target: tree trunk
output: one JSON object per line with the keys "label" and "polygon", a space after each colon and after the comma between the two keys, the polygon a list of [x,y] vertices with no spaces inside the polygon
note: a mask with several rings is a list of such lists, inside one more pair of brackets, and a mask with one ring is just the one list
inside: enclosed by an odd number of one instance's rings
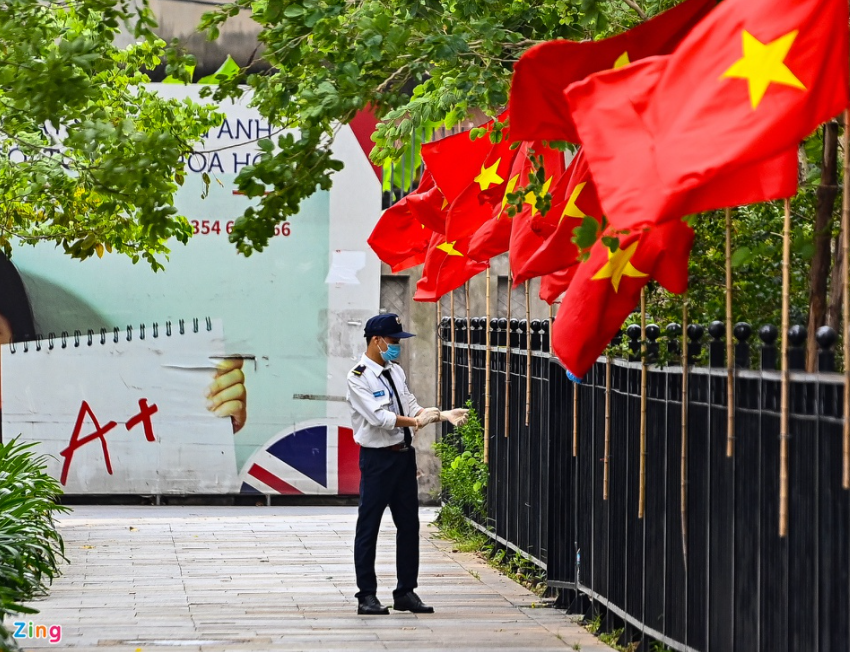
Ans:
{"label": "tree trunk", "polygon": [[816,330],[826,323],[827,303],[827,283],[830,273],[832,239],[831,235],[835,202],[838,193],[837,176],[838,124],[834,121],[824,125],[822,173],[817,192],[814,245],[815,249],[810,272],[810,291],[807,354],[807,369],[814,372],[817,362],[817,344],[815,338]]}

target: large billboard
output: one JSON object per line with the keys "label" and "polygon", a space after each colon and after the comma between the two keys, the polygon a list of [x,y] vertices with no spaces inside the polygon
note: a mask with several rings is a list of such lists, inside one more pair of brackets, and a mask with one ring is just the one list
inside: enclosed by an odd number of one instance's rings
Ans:
{"label": "large billboard", "polygon": [[[345,164],[329,192],[319,191],[304,203],[299,214],[281,227],[267,249],[248,258],[238,255],[226,235],[251,201],[235,191],[234,176],[259,153],[255,140],[272,133],[268,125],[245,101],[221,106],[226,122],[210,132],[202,150],[188,160],[186,182],[177,195],[177,208],[191,221],[195,234],[186,246],[175,242],[164,272],[154,273],[144,264],[113,254],[79,262],[49,244],[14,249],[12,260],[24,281],[42,342],[4,347],[2,354],[3,438],[20,434],[56,458],[54,472],[60,478],[71,446],[76,451],[65,481],[66,493],[230,493],[234,492],[356,494],[359,474],[345,397],[345,376],[363,350],[363,324],[379,307],[380,263],[364,251],[367,236],[380,212],[380,181],[352,131],[341,128],[333,152]],[[149,417],[156,441],[126,426],[140,411],[131,409],[146,392],[170,397],[175,404]],[[215,417],[211,391],[238,392],[246,412],[237,418]],[[155,85],[162,94],[199,98],[197,86]],[[116,458],[107,461],[107,445],[121,431],[123,469]],[[138,364],[131,383],[115,372],[118,358],[125,365]],[[226,371],[242,368],[231,386],[212,385]],[[221,444],[222,422],[230,429],[231,449]],[[118,425],[102,436],[91,436],[110,420]],[[213,178],[205,194],[202,174]],[[177,368],[184,373],[166,375],[163,370]],[[206,431],[215,445],[203,446]],[[166,421],[184,419],[183,428]]]}

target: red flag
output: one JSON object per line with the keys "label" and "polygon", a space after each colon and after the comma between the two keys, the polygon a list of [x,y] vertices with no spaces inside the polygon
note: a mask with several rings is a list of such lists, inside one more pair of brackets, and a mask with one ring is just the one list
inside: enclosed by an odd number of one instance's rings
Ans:
{"label": "red flag", "polygon": [[528,155],[530,143],[522,143],[516,151],[516,155],[509,173],[505,175],[506,182],[502,186],[502,195],[500,199],[500,203],[491,209],[491,217],[484,222],[465,242],[459,245],[462,251],[475,261],[487,261],[491,258],[507,251],[510,244],[512,224],[516,216],[510,217],[507,195],[516,192],[528,183],[528,175],[534,173],[533,165]]}
{"label": "red flag", "polygon": [[569,110],[562,93],[567,86],[598,71],[622,66],[649,56],[671,53],[692,28],[717,5],[715,0],[688,0],[622,34],[598,41],[577,42],[557,40],[536,45],[523,54],[514,66],[509,105],[512,114],[513,137],[519,140],[563,140],[579,142]]}
{"label": "red flag", "polygon": [[493,216],[494,211],[504,197],[508,183],[511,178],[513,165],[517,158],[519,149],[511,149],[511,141],[506,130],[502,140],[492,146],[476,175],[456,199],[452,201],[448,213],[446,228],[446,235],[451,239],[462,239],[473,234]]}
{"label": "red flag", "polygon": [[419,188],[414,192],[404,197],[384,212],[378,221],[367,241],[380,260],[388,264],[394,273],[424,263],[432,232],[414,217],[411,212],[410,200],[420,192]]}
{"label": "red flag", "polygon": [[414,300],[418,301],[435,302],[443,295],[459,287],[468,280],[480,272],[488,268],[490,264],[476,262],[463,255],[455,248],[456,242],[448,242],[444,235],[436,233],[431,238],[422,277],[417,284]]}
{"label": "red flag", "polygon": [[429,170],[425,168],[417,192],[407,196],[409,210],[413,218],[432,231],[439,233],[445,233],[445,226],[448,203],[436,184]]}
{"label": "red flag", "polygon": [[[545,220],[545,216],[541,215],[537,209],[537,197],[532,191],[526,194],[523,210],[514,216],[510,237],[509,256],[510,264],[514,277],[514,287],[520,284],[524,279],[516,277],[518,272],[529,258],[544,244],[544,238],[534,227],[534,220]],[[546,147],[539,142],[532,145],[528,152],[543,158],[543,169],[545,176],[542,189],[545,194],[554,191],[553,185],[560,181],[564,174],[564,157],[562,152]],[[545,215],[550,215],[552,206]]]}
{"label": "red flag", "polygon": [[563,293],[567,290],[573,279],[579,267],[577,262],[568,267],[541,277],[539,295],[540,299],[551,305],[556,302]]}
{"label": "red flag", "polygon": [[[421,156],[426,167],[430,170],[437,185],[450,205],[481,171],[482,164],[493,147],[490,137],[490,130],[493,124],[492,120],[480,126],[488,129],[486,134],[474,140],[470,140],[470,133],[466,131],[448,136],[439,140],[423,144],[421,148]],[[501,123],[507,119],[507,111],[496,118]]]}
{"label": "red flag", "polygon": [[[835,0],[724,0],[680,45],[672,55],[644,60],[623,69],[599,73],[570,86],[565,92],[607,217],[615,228],[630,229],[687,214],[695,192],[704,190],[707,182],[725,180],[726,187],[700,199],[712,208],[735,205],[726,194],[742,194],[751,181],[740,168],[788,153],[819,124],[841,112],[850,102],[848,83],[848,4]],[[749,188],[751,202],[790,196],[780,180],[764,177],[761,195]]]}
{"label": "red flag", "polygon": [[620,248],[613,254],[600,240],[592,247],[589,259],[580,264],[561,304],[552,332],[552,349],[570,373],[578,377],[584,376],[611,341],[625,320],[639,302],[641,289],[652,279],[656,279],[668,290],[679,293],[687,289],[689,253],[693,242],[693,230],[683,222],[676,220],[630,236],[620,238]]}
{"label": "red flag", "polygon": [[552,207],[546,214],[531,224],[543,240],[539,246],[514,273],[516,282],[522,282],[531,278],[553,273],[576,263],[580,252],[573,241],[574,229],[580,225],[585,217],[592,217],[601,222],[602,211],[583,151],[579,149],[566,171],[553,191]]}

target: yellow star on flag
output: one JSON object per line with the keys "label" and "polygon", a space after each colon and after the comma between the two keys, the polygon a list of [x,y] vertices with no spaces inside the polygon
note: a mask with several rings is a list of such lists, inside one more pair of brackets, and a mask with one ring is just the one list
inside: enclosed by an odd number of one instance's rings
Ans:
{"label": "yellow star on flag", "polygon": [[576,206],[577,199],[584,188],[587,182],[581,182],[575,186],[560,218],[559,223],[566,217],[581,219],[588,217]]}
{"label": "yellow star on flag", "polygon": [[494,164],[485,168],[483,164],[480,174],[474,178],[474,181],[479,184],[482,191],[487,190],[492,185],[497,185],[503,183],[504,179],[499,176],[497,171],[501,160],[501,156]]}
{"label": "yellow star on flag", "polygon": [[507,185],[503,198],[501,206],[501,210],[499,215],[497,219],[500,219],[504,211],[508,201],[508,195],[514,191],[518,182],[519,178],[519,173],[510,178]]}
{"label": "yellow star on flag", "polygon": [[630,260],[634,254],[639,242],[635,242],[626,249],[619,249],[613,253],[608,249],[608,262],[593,276],[591,280],[598,280],[610,278],[615,291],[618,292],[620,282],[623,276],[634,278],[639,278],[648,276],[648,274],[639,271],[631,264]]}
{"label": "yellow star on flag", "polygon": [[[538,196],[534,192],[530,192],[525,195],[525,203],[530,205],[532,209],[531,214],[532,218],[537,212],[537,204]],[[550,177],[544,182],[543,189],[543,194],[547,193],[552,181],[552,177]]]}
{"label": "yellow star on flag", "polygon": [[455,249],[454,245],[456,241],[450,242],[452,243],[446,242],[441,244],[436,247],[437,249],[445,252],[450,256],[463,256],[463,254]]}
{"label": "yellow star on flag", "polygon": [[721,78],[738,78],[747,79],[752,108],[757,108],[771,83],[781,84],[804,90],[807,89],[803,84],[783,62],[798,34],[797,29],[766,44],[762,43],[744,29],[742,33],[743,43],[743,56],[724,72]]}
{"label": "yellow star on flag", "polygon": [[613,69],[624,67],[631,63],[629,57],[628,52],[624,51],[617,59],[614,63]]}

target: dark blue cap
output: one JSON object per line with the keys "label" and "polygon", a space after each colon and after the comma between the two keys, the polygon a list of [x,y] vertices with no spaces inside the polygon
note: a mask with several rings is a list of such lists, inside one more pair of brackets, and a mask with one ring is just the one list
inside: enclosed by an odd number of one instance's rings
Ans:
{"label": "dark blue cap", "polygon": [[377,336],[386,336],[398,338],[406,338],[415,336],[414,334],[403,331],[400,318],[395,313],[385,313],[370,318],[366,323],[364,333],[366,337]]}

